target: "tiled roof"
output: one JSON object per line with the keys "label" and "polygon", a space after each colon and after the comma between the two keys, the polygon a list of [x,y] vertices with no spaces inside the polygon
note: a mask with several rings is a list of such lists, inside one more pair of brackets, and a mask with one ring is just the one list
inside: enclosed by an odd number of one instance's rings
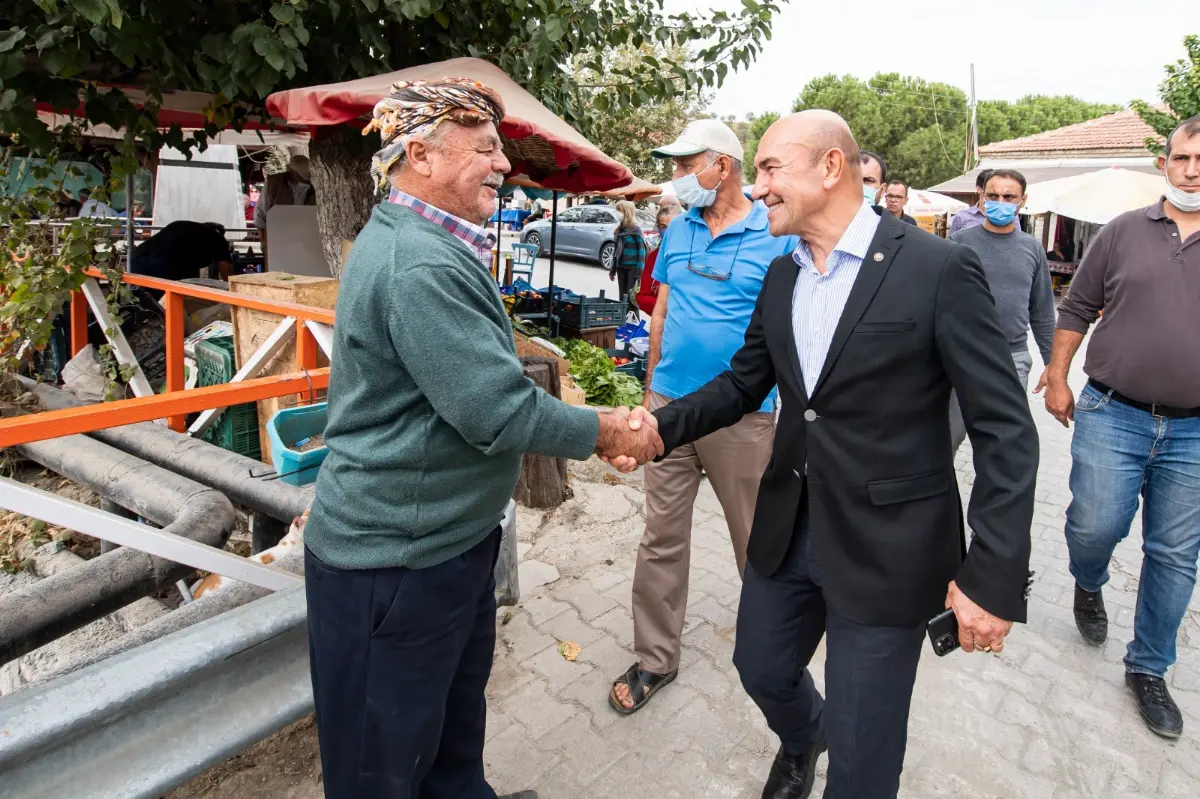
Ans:
{"label": "tiled roof", "polygon": [[1122,110],[1091,120],[1021,138],[997,142],[980,147],[979,154],[994,157],[999,155],[1050,152],[1061,153],[1128,150],[1145,153],[1144,139],[1158,134],[1132,110]]}

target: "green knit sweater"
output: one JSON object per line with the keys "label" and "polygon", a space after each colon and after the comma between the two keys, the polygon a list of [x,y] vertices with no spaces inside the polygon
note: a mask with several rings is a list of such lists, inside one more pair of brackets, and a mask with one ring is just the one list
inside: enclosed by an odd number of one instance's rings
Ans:
{"label": "green knit sweater", "polygon": [[493,278],[463,242],[407,208],[385,202],[377,207],[355,243],[343,275],[337,305],[325,441],[330,451],[320,471],[304,539],[316,557],[335,567],[353,569],[396,567],[424,568],[441,563],[473,547],[497,526],[518,480],[524,452],[583,460],[593,453],[600,427],[595,411],[561,403],[523,376],[510,325]]}

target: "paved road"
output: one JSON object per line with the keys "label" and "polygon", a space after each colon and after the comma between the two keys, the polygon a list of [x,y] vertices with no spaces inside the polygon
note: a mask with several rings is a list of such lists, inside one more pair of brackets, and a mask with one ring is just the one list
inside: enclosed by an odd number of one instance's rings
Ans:
{"label": "paved road", "polygon": [[[617,291],[617,284],[609,280],[607,273],[598,263],[571,256],[558,255],[555,260],[555,284],[565,287],[578,294],[589,296],[598,296],[601,291],[605,291],[608,297],[615,298]],[[536,262],[532,283],[537,289],[549,286],[549,257],[541,257]],[[520,240],[506,231],[503,237],[503,246],[506,251],[513,242]]]}
{"label": "paved road", "polygon": [[[620,719],[605,704],[609,681],[632,663],[629,607],[633,557],[643,524],[640,477],[620,480],[594,461],[580,469],[573,482],[577,497],[549,514],[522,510],[518,528],[526,544],[524,582],[556,566],[559,578],[526,594],[522,608],[502,613],[501,642],[489,693],[488,771],[499,792],[534,786],[544,799],[757,797],[778,743],[740,687],[731,660],[739,583],[719,505],[706,484],[696,505],[688,620],[680,678],[637,715]],[[1033,533],[1033,564],[1039,575],[1031,599],[1029,625],[1017,628],[1001,656],[957,654],[941,660],[927,652],[918,675],[901,796],[1075,799],[1200,796],[1200,596],[1195,597],[1180,636],[1180,663],[1169,680],[1188,721],[1182,740],[1167,743],[1145,730],[1123,685],[1121,658],[1130,635],[1141,556],[1139,528],[1118,549],[1106,598],[1114,621],[1108,645],[1098,651],[1081,643],[1071,618],[1072,582],[1067,570],[1062,518],[1068,501],[1069,435],[1032,399],[1043,447]],[[969,446],[964,446],[957,464],[964,497],[973,480]],[[567,662],[556,649],[559,641],[573,641],[583,647],[577,663]],[[823,683],[823,652],[818,651],[813,673]],[[1071,384],[1078,390],[1083,381],[1077,372]]]}

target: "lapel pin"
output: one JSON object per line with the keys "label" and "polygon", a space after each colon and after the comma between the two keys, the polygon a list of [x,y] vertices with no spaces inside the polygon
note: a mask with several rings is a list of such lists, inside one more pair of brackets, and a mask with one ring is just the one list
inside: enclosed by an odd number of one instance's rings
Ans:
{"label": "lapel pin", "polygon": [[873,260],[876,262],[881,262],[884,258],[883,254],[877,251],[873,256]]}

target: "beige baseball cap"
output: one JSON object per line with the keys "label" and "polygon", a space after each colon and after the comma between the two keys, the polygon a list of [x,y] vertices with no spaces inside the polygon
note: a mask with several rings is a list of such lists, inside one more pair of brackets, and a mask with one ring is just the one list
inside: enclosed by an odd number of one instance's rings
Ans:
{"label": "beige baseball cap", "polygon": [[688,156],[710,151],[729,156],[741,162],[744,154],[742,144],[732,129],[718,119],[701,119],[688,123],[675,142],[650,150],[652,156],[662,158],[671,158]]}

